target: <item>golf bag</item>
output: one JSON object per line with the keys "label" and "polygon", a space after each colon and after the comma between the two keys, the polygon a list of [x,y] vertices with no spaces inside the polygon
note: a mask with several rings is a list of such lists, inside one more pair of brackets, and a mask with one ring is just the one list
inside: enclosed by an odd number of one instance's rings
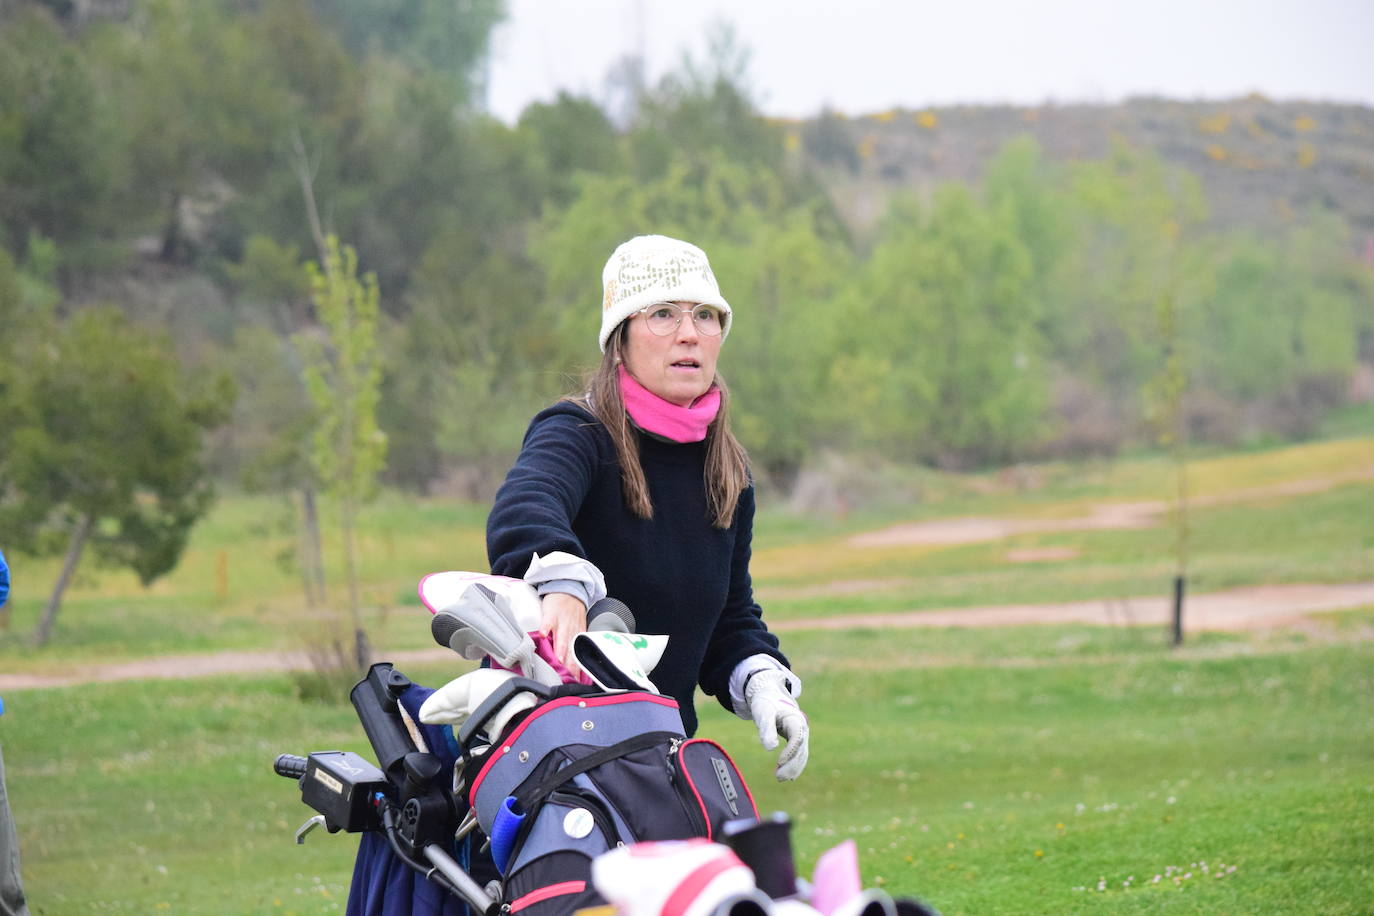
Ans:
{"label": "golf bag", "polygon": [[744,779],[726,752],[711,740],[685,738],[676,701],[650,692],[608,692],[581,686],[550,688],[518,678],[493,695],[459,734],[465,753],[475,747],[484,718],[521,690],[539,693],[543,700],[467,763],[472,776],[466,794],[483,831],[490,839],[490,853],[504,879],[502,898],[511,913],[541,914],[564,913],[603,902],[591,886],[591,859],[611,849],[644,841],[716,837],[726,822],[739,818],[756,819],[759,814]]}

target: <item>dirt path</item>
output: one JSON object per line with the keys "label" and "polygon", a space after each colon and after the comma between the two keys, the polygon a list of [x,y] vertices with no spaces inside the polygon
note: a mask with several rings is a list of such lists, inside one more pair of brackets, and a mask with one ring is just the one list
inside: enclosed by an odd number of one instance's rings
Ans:
{"label": "dirt path", "polygon": [[[1164,625],[1170,619],[1171,605],[1164,597],[1142,597],[1053,604],[993,606],[775,621],[769,625],[775,632],[863,628],[978,627],[1076,623],[1102,625]],[[1276,585],[1234,589],[1189,597],[1186,607],[1186,627],[1190,630],[1246,630],[1297,624],[1308,614],[1374,605],[1374,582],[1335,585]],[[309,669],[311,663],[304,652],[239,651],[197,655],[165,656],[116,663],[76,666],[41,674],[0,674],[0,691],[143,679],[175,679]],[[453,660],[450,650],[436,648],[387,652],[386,657],[400,665]]]}
{"label": "dirt path", "polygon": [[[902,524],[849,537],[847,544],[857,547],[886,547],[916,545],[950,545],[985,542],[1028,533],[1088,530],[1126,530],[1152,527],[1159,524],[1170,509],[1170,504],[1163,501],[1104,503],[1093,506],[1086,515],[1066,518],[1033,519],[994,517],[963,517]],[[1318,493],[1344,484],[1374,479],[1374,464],[1342,474],[1284,482],[1267,486],[1247,488],[1191,498],[1190,505],[1194,508],[1239,504],[1277,497]]]}

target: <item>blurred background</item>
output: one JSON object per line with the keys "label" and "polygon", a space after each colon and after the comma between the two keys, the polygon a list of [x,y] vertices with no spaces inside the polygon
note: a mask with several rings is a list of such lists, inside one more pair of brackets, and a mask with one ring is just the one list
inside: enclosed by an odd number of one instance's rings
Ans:
{"label": "blurred background", "polygon": [[[0,612],[1,731],[34,909],[240,912],[337,906],[347,888],[351,847],[324,842],[281,857],[302,811],[265,763],[294,742],[367,750],[344,697],[361,647],[411,663],[432,684],[455,672],[419,624],[415,582],[436,569],[485,569],[484,516],[531,416],[597,363],[601,267],[617,243],[642,232],[675,235],[704,247],[737,317],[720,362],[761,495],[753,578],[769,619],[806,675],[816,729],[813,782],[779,795],[765,758],[717,708],[703,723],[741,752],[763,803],[799,813],[802,856],[878,824],[865,875],[973,912],[1070,910],[1089,882],[1134,876],[1223,854],[1265,880],[1204,896],[1198,912],[1362,911],[1374,825],[1367,786],[1374,591],[1374,19],[1369,4],[1333,2],[682,3],[642,0],[0,0],[0,545],[14,569],[13,599]],[[1167,649],[1165,599],[1183,578],[1199,597],[1185,649]],[[817,632],[817,620],[848,616],[848,629]]]}
{"label": "blurred background", "polygon": [[[678,235],[703,245],[741,319],[722,363],[760,483],[800,509],[843,512],[889,498],[860,465],[892,464],[962,471],[1165,447],[1237,448],[1374,425],[1374,88],[1361,45],[1372,14],[1355,4],[960,5],[682,4],[630,0],[569,5],[491,0],[278,0],[202,3],[179,0],[8,0],[0,5],[0,302],[6,363],[0,448],[6,547],[62,554],[84,530],[107,557],[151,580],[171,568],[192,522],[210,506],[208,487],[290,496],[311,529],[317,491],[368,496],[375,486],[485,501],[508,465],[528,417],[593,363],[600,266],[617,242],[643,231]],[[137,462],[111,453],[113,431],[130,432],[111,402],[160,430]],[[306,266],[319,262],[343,310],[330,319]],[[140,389],[109,383],[141,360]],[[356,315],[346,280],[374,304]],[[325,255],[329,237],[342,245],[336,270]]]}

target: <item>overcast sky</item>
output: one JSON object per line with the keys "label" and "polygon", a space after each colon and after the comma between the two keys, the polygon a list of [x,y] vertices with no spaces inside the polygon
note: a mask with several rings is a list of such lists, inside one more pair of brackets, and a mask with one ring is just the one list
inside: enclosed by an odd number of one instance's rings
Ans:
{"label": "overcast sky", "polygon": [[551,100],[561,87],[602,101],[608,68],[625,55],[643,52],[651,81],[677,66],[686,50],[701,59],[707,24],[727,20],[752,53],[750,75],[755,95],[765,114],[805,118],[827,105],[849,114],[965,103],[1114,102],[1133,95],[1218,99],[1259,92],[1271,98],[1342,101],[1374,105],[1374,0],[963,0],[737,0],[508,0],[510,18],[495,32],[487,98],[491,112],[510,123],[531,100]]}

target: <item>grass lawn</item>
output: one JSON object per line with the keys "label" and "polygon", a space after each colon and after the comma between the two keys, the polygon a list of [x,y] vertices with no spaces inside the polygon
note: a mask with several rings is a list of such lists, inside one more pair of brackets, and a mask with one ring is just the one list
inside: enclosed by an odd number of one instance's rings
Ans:
{"label": "grass lawn", "polygon": [[[791,812],[798,863],[806,874],[821,851],[848,837],[857,840],[866,881],[926,898],[947,914],[1075,912],[1363,913],[1374,878],[1374,642],[1367,640],[1374,613],[1354,611],[1314,634],[1211,636],[1170,652],[1156,630],[1042,627],[984,631],[908,631],[788,634],[787,648],[807,678],[805,705],[814,725],[811,764],[800,782],[778,786],[749,726],[703,701],[703,733],[721,739],[736,755],[763,809]],[[304,846],[293,846],[290,832],[308,815],[292,784],[269,773],[269,763],[280,750],[368,749],[349,706],[299,703],[286,677],[132,683],[9,693],[0,727],[33,911],[48,914],[84,912],[313,913],[343,908],[355,840],[315,833]],[[409,671],[420,682],[436,684],[453,675],[453,667]]]}
{"label": "grass lawn", "polygon": [[[812,762],[801,782],[778,786],[750,728],[704,700],[702,730],[735,751],[763,808],[792,813],[798,862],[806,873],[823,850],[850,836],[858,842],[866,880],[928,899],[947,914],[1078,912],[1374,913],[1374,610],[1332,615],[1317,627],[1264,634],[1192,634],[1183,650],[1169,650],[1159,629],[1068,627],[786,633],[784,647],[806,679],[805,707],[813,722]],[[368,748],[349,705],[300,701],[296,680],[284,676],[117,683],[6,693],[0,733],[33,912],[312,913],[343,909],[355,840],[318,834],[298,848],[290,834],[308,815],[293,785],[269,772],[277,752]],[[891,491],[911,496],[841,517],[793,515],[774,505],[758,517],[754,580],[770,619],[976,605],[1119,598],[1165,592],[1172,574],[1172,529],[1057,531],[956,546],[855,548],[848,536],[895,523],[970,515],[1073,519],[1096,503],[1168,499],[1172,487],[1168,462],[1147,457],[1108,464],[1040,465],[1021,477],[893,472]],[[303,609],[289,505],[243,496],[224,499],[197,529],[178,569],[145,590],[129,574],[85,568],[69,592],[50,647],[37,652],[22,638],[35,624],[58,565],[10,553],[15,589],[9,630],[0,629],[0,671],[49,672],[141,656],[304,646],[326,628],[328,615]],[[1265,583],[1374,580],[1374,440],[1366,437],[1195,460],[1189,472],[1202,502],[1190,516],[1191,592]],[[366,618],[374,644],[385,651],[431,644],[413,589],[432,570],[484,568],[483,508],[391,494],[366,508],[359,534]],[[452,666],[407,671],[417,681],[437,685],[457,673]],[[1059,559],[1019,562],[1013,550],[1049,547]],[[1289,485],[1321,479],[1335,484],[1314,493]],[[337,536],[326,530],[326,559],[338,560]],[[341,579],[331,572],[332,599],[341,599]]]}
{"label": "grass lawn", "polygon": [[[1155,457],[1110,463],[1038,466],[1029,475],[1039,482],[1030,490],[989,475],[943,475],[921,470],[919,496],[841,518],[792,514],[775,505],[757,519],[753,568],[756,589],[771,619],[996,604],[1103,599],[1165,593],[1172,578],[1174,533],[1167,523],[1140,530],[1094,530],[1027,534],[992,542],[945,546],[854,547],[847,540],[851,534],[900,522],[959,516],[1071,517],[1084,515],[1093,503],[1167,499],[1171,491],[1170,465]],[[130,573],[85,567],[69,590],[50,645],[38,654],[26,643],[59,567],[57,559],[37,560],[9,552],[15,582],[9,629],[0,629],[0,670],[19,672],[148,655],[262,648],[298,648],[315,638],[328,623],[323,613],[306,611],[295,566],[291,508],[276,499],[226,496],[198,527],[177,569],[145,590]],[[1271,582],[1342,582],[1374,580],[1374,479],[1349,479],[1374,470],[1374,438],[1324,442],[1196,460],[1189,470],[1198,497],[1223,500],[1193,510],[1189,537],[1191,593]],[[419,608],[414,586],[426,573],[444,569],[485,569],[484,507],[386,494],[364,511],[359,532],[360,572],[367,625],[374,644],[391,649],[425,646],[429,635],[413,623]],[[1256,489],[1324,478],[1349,481],[1318,493],[1255,495]],[[1017,563],[1013,550],[1049,546],[1070,552],[1065,559]],[[864,580],[859,593],[836,595],[823,588],[845,580]],[[325,559],[339,560],[337,535],[326,529]],[[332,605],[342,606],[342,578],[332,569]]]}

